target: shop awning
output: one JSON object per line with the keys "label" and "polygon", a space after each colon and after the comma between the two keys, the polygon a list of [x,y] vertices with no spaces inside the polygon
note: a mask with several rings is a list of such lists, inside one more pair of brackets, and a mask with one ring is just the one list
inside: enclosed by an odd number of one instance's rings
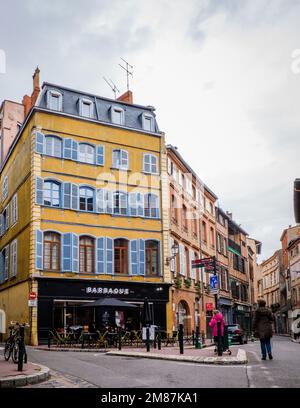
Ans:
{"label": "shop awning", "polygon": [[84,303],[81,307],[112,307],[122,309],[136,309],[137,307],[138,306],[119,300],[120,299],[105,297],[107,298],[100,298],[93,302]]}
{"label": "shop awning", "polygon": [[227,306],[231,306],[232,304],[232,303],[231,299],[225,298],[220,297],[218,300],[218,303],[221,305]]}

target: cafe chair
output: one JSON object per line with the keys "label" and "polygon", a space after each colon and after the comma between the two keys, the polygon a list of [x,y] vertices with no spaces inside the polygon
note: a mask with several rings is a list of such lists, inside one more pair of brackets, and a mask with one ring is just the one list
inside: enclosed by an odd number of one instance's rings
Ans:
{"label": "cafe chair", "polygon": [[173,331],[171,336],[168,332],[167,335],[167,336],[165,340],[165,344],[163,345],[168,346],[168,344],[172,345],[173,346],[177,343],[178,339],[178,333],[177,331]]}
{"label": "cafe chair", "polygon": [[97,340],[96,341],[96,347],[99,348],[103,345],[106,349],[108,346],[108,340],[106,339],[108,332],[109,331],[105,331],[104,334],[97,330],[98,336],[99,336]]}

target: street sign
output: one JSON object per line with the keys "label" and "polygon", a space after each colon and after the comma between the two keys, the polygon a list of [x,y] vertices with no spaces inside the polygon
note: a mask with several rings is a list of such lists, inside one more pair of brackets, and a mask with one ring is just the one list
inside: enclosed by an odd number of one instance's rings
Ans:
{"label": "street sign", "polygon": [[34,300],[38,297],[37,296],[36,292],[30,292],[29,295],[29,300]]}
{"label": "street sign", "polygon": [[216,288],[214,289],[210,289],[210,294],[213,295],[217,295],[218,293],[218,289]]}
{"label": "street sign", "polygon": [[37,299],[31,300],[29,298],[28,302],[28,306],[31,307],[37,307]]}
{"label": "street sign", "polygon": [[218,276],[216,275],[212,276],[210,278],[210,288],[213,289],[217,289],[218,287]]}
{"label": "street sign", "polygon": [[213,311],[214,308],[213,303],[206,303],[206,311]]}

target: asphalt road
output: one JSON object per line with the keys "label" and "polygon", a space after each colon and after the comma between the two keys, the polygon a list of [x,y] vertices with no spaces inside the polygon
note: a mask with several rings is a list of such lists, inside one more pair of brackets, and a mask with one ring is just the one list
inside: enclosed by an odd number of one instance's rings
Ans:
{"label": "asphalt road", "polygon": [[38,363],[48,366],[51,370],[51,377],[49,381],[29,387],[48,388],[62,388],[69,387],[76,388],[91,387],[138,388],[142,387],[149,388],[182,388],[186,387],[205,388],[227,387],[232,388],[261,388],[300,387],[300,344],[293,343],[289,338],[277,336],[273,338],[273,348],[274,360],[261,361],[259,343],[255,342],[242,346],[233,346],[245,348],[249,361],[248,365],[236,366],[215,366],[157,360],[140,359],[112,356],[107,356],[103,353],[60,352],[44,351],[28,348],[29,361]]}

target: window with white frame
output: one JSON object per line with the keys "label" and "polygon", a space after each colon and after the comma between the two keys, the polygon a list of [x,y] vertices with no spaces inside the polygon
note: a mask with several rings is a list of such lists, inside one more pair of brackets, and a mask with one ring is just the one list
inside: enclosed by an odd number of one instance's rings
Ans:
{"label": "window with white frame", "polygon": [[115,124],[120,125],[124,125],[125,121],[125,117],[124,110],[120,107],[112,107],[111,110],[111,121]]}
{"label": "window with white frame", "polygon": [[45,154],[47,155],[61,158],[62,156],[62,139],[56,136],[50,135],[46,135],[45,138]]}
{"label": "window with white frame", "polygon": [[119,215],[126,215],[128,206],[127,204],[128,198],[127,200],[127,195],[125,192],[117,191],[115,191],[113,196],[114,210],[114,214]]}
{"label": "window with white frame", "polygon": [[79,161],[85,163],[94,164],[95,162],[95,147],[89,144],[85,143],[80,143],[79,146],[79,150],[78,157]]}
{"label": "window with white frame", "polygon": [[17,194],[14,194],[13,198],[12,199],[12,204],[11,208],[12,214],[11,218],[12,222],[12,225],[16,224],[18,218],[18,214],[17,199]]}
{"label": "window with white frame", "polygon": [[4,201],[8,196],[8,177],[7,174],[4,178],[2,190],[2,201]]}
{"label": "window with white frame", "polygon": [[89,118],[93,118],[93,103],[91,100],[83,98],[79,99],[79,112],[80,116],[86,117]]}
{"label": "window with white frame", "polygon": [[158,161],[156,156],[151,154],[144,154],[143,159],[143,171],[147,173],[156,174],[158,173]]}
{"label": "window with white frame", "polygon": [[3,222],[2,228],[2,232],[5,233],[9,228],[9,208],[8,206],[4,209],[2,217],[2,224]]}
{"label": "window with white frame", "polygon": [[62,95],[60,92],[52,90],[48,90],[47,95],[47,108],[49,109],[58,111],[62,111]]}
{"label": "window with white frame", "polygon": [[151,114],[145,113],[143,113],[142,120],[142,125],[143,129],[147,131],[154,132],[154,118]]}
{"label": "window with white frame", "polygon": [[189,175],[186,175],[185,180],[186,178],[186,189],[187,193],[191,195],[191,196],[193,195],[192,186],[192,181]]}
{"label": "window with white frame", "polygon": [[127,170],[129,169],[129,163],[128,152],[124,150],[118,150],[113,150],[112,157],[112,163],[113,167],[118,169]]}
{"label": "window with white frame", "polygon": [[2,281],[4,281],[8,279],[9,265],[9,247],[7,244],[6,248],[5,246],[1,252],[1,257],[0,261],[1,263]]}
{"label": "window with white frame", "polygon": [[11,268],[10,272],[12,277],[15,277],[17,274],[17,240],[14,240],[11,245]]}
{"label": "window with white frame", "polygon": [[179,172],[178,170],[178,182],[181,187],[183,186],[183,175],[180,170]]}

